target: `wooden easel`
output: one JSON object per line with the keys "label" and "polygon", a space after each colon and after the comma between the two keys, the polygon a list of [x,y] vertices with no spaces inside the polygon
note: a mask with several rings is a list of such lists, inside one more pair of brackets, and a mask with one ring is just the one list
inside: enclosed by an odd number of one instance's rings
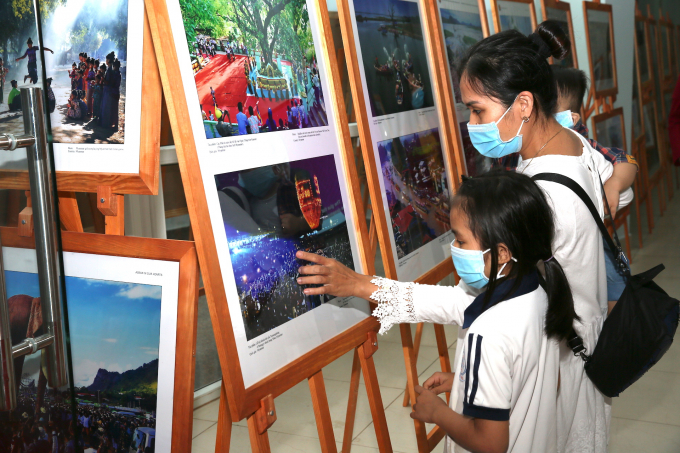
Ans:
{"label": "wooden easel", "polygon": [[659,9],[658,30],[658,41],[657,48],[659,53],[662,53],[664,49],[664,40],[666,45],[666,55],[659,55],[662,62],[667,60],[668,68],[667,74],[663,63],[660,65],[659,84],[660,101],[658,114],[659,126],[659,140],[665,168],[667,193],[669,200],[673,198],[672,166],[673,166],[669,132],[668,129],[668,120],[666,112],[670,110],[670,105],[666,105],[667,103],[666,95],[672,95],[677,78],[674,61],[673,42],[673,24],[666,13],[665,17],[660,7]]}
{"label": "wooden easel", "polygon": [[[377,349],[377,337],[378,323],[373,317],[369,317],[251,386],[245,387],[231,322],[211,224],[205,221],[209,213],[193,133],[187,126],[191,122],[180,72],[180,64],[173,41],[169,15],[165,0],[147,0],[145,4],[148,15],[184,187],[194,235],[196,242],[223,375],[217,438],[216,451],[223,452],[229,450],[231,423],[246,418],[253,453],[270,452],[270,446],[267,431],[277,419],[273,399],[305,379],[309,382],[322,452],[337,452],[321,369],[354,348],[363,372],[380,452],[390,453],[392,449],[372,356]],[[317,19],[321,37],[320,43],[325,60],[329,62],[329,75],[332,91],[330,104],[335,114],[342,158],[349,177],[348,188],[352,211],[357,222],[357,233],[363,268],[372,273],[373,264],[366,252],[369,248],[367,229],[358,190],[359,184],[354,163],[341,87],[325,0],[317,0]],[[358,369],[353,369],[353,380],[358,380]],[[348,417],[348,424],[354,420]]]}
{"label": "wooden easel", "polygon": [[[175,379],[172,433],[172,453],[191,451],[196,338],[198,306],[198,278],[195,249],[192,243],[179,241],[169,241],[141,238],[118,238],[113,236],[124,236],[124,194],[157,195],[159,181],[160,143],[160,121],[156,118],[161,108],[162,89],[148,21],[145,12],[144,29],[143,75],[140,140],[139,174],[57,171],[56,176],[58,195],[58,214],[62,229],[62,244],[65,250],[82,253],[111,254],[112,249],[121,255],[180,262],[181,268],[179,286],[179,300],[186,302],[178,304],[178,318],[176,344]],[[16,238],[13,229],[2,228],[3,245],[8,246],[12,244],[25,248],[35,247],[32,238],[34,234],[29,179],[27,170],[0,170],[0,188],[26,191],[27,205],[18,215]],[[73,234],[83,232],[81,217],[76,199],[75,192],[84,192],[96,196],[95,203],[97,209],[104,217],[106,235],[88,234]]]}
{"label": "wooden easel", "polygon": [[[358,59],[350,9],[347,0],[341,0],[337,4],[349,76],[363,153],[367,184],[373,215],[371,227],[375,226],[387,278],[398,279],[395,258],[388,233],[391,229],[383,207],[379,181],[378,165],[373,150],[373,141],[369,123],[370,119],[363,90]],[[459,148],[460,133],[455,122],[455,107],[440,19],[439,6],[437,0],[420,0],[420,6],[423,16],[424,39],[432,71],[433,91],[438,109],[439,128],[444,148],[444,157],[449,171],[447,175],[452,186],[457,187],[465,167],[462,152]],[[422,331],[422,324],[417,327],[415,345],[410,324],[400,324],[400,330],[407,375],[407,389],[403,405],[415,400],[415,386],[419,382],[416,367],[417,357]],[[446,434],[437,426],[428,433],[424,423],[414,419],[418,452],[430,452]],[[454,272],[452,260],[446,259],[415,280],[422,284],[435,284]],[[434,325],[441,370],[450,373],[451,367],[443,325]],[[359,383],[352,380],[350,394]],[[345,439],[352,437],[346,426]]]}

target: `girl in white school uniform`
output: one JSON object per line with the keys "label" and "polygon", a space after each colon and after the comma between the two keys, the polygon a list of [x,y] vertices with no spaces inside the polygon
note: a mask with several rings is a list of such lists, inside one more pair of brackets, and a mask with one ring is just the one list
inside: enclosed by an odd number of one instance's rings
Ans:
{"label": "girl in white school uniform", "polygon": [[[555,81],[547,61],[547,57],[564,58],[570,47],[568,38],[557,23],[546,20],[529,38],[516,31],[501,32],[481,41],[472,47],[460,66],[462,100],[471,110],[469,130],[471,139],[478,152],[496,159],[518,151],[522,160],[516,171],[529,176],[547,172],[562,174],[577,182],[588,194],[602,215],[603,205],[598,173],[606,180],[611,174],[611,166],[577,133],[561,126],[554,118],[558,96]],[[539,185],[547,196],[554,213],[556,229],[552,246],[555,256],[563,267],[572,291],[576,313],[580,319],[574,323],[574,328],[590,354],[594,349],[608,310],[605,262],[601,235],[594,220],[582,200],[566,187],[553,182],[539,181]],[[560,383],[557,405],[558,451],[566,453],[606,453],[611,413],[611,401],[603,396],[585,374],[582,359],[574,355],[563,341],[560,346]]]}
{"label": "girl in white school uniform", "polygon": [[[297,257],[315,264],[300,268],[299,284],[320,284],[324,286],[304,289],[306,294],[327,294],[362,297],[380,303],[373,313],[381,321],[381,333],[398,323],[428,322],[460,325],[454,366],[455,374],[436,373],[416,390],[418,397],[411,417],[441,426],[446,432],[446,452],[490,452],[543,453],[557,451],[557,396],[559,369],[559,341],[567,337],[576,318],[571,291],[563,271],[551,248],[554,232],[553,215],[543,192],[531,179],[519,173],[500,171],[465,180],[452,200],[451,225],[455,240],[451,245],[452,257],[461,282],[455,287],[421,285],[361,275],[330,259],[299,251]],[[436,395],[451,391],[450,407]],[[544,275],[539,274],[538,266],[543,268]]]}

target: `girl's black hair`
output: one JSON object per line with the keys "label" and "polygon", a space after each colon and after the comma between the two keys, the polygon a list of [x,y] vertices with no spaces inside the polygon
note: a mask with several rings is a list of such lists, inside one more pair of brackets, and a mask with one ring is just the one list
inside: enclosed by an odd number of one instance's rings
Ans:
{"label": "girl's black hair", "polygon": [[586,75],[582,70],[575,68],[567,68],[553,63],[551,67],[557,86],[558,92],[561,97],[568,100],[571,112],[580,112],[582,108],[585,95],[588,85],[588,79]]}
{"label": "girl's black hair", "polygon": [[554,114],[558,97],[556,84],[547,60],[551,56],[561,60],[569,53],[571,46],[569,38],[557,21],[547,20],[540,24],[534,33],[527,37],[516,30],[509,30],[498,33],[480,41],[471,47],[459,64],[458,73],[478,92],[500,101],[506,108],[510,107],[520,92],[527,91],[533,93],[538,117],[548,118]]}
{"label": "girl's black hair", "polygon": [[543,192],[537,184],[527,176],[511,171],[495,170],[474,178],[465,179],[451,202],[452,210],[464,213],[467,217],[470,229],[475,237],[481,244],[483,250],[490,249],[491,269],[484,303],[488,304],[498,284],[498,244],[505,244],[516,261],[512,261],[512,267],[509,273],[505,272],[506,278],[514,278],[514,283],[508,292],[502,296],[503,301],[517,290],[523,277],[535,271],[538,261],[544,261],[545,280],[542,284],[548,296],[548,306],[545,323],[545,332],[549,338],[566,339],[571,332],[574,320],[579,319],[576,314],[571,289],[561,266],[553,256],[552,243],[554,232],[553,213]]}

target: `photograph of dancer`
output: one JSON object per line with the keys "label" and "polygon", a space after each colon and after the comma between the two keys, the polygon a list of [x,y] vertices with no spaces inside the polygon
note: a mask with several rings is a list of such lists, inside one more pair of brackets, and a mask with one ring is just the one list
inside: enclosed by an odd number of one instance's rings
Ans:
{"label": "photograph of dancer", "polygon": [[215,177],[234,276],[247,339],[251,340],[330,301],[333,297],[306,296],[296,281],[301,263],[294,257],[297,250],[303,250],[333,258],[354,269],[354,264],[334,156],[329,155],[222,174]]}
{"label": "photograph of dancer", "polygon": [[180,4],[205,131],[207,139],[326,126],[328,121],[306,3],[302,1],[280,0],[204,0],[200,4],[186,0],[180,0]]}
{"label": "photograph of dancer", "polygon": [[425,108],[434,106],[428,64],[417,2],[397,0],[354,0],[356,23],[372,115],[379,116]]}
{"label": "photograph of dancer", "polygon": [[[41,364],[41,352],[15,359],[16,384],[18,391],[18,407],[13,411],[12,422],[0,422],[0,444],[11,445],[10,452],[56,452],[97,451],[111,453],[144,451],[155,443],[161,307],[161,286],[155,286],[66,276],[65,289],[69,303],[68,309],[76,407],[71,406],[69,387],[56,389],[49,386]],[[42,319],[32,314],[40,312],[41,301],[38,274],[5,270],[8,303],[12,312],[12,340],[15,344],[27,337],[37,337],[43,333]]]}
{"label": "photograph of dancer", "polygon": [[383,178],[397,253],[399,259],[403,258],[439,236],[450,231],[448,198],[449,198],[448,184],[438,128],[379,142],[378,147]]}

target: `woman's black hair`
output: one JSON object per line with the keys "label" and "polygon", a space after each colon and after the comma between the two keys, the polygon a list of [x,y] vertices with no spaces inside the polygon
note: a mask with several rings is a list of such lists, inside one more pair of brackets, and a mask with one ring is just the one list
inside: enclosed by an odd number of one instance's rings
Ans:
{"label": "woman's black hair", "polygon": [[488,304],[498,285],[498,244],[505,244],[514,259],[510,272],[505,274],[515,282],[501,300],[505,300],[517,290],[524,276],[536,271],[537,262],[544,261],[545,279],[542,283],[548,296],[548,306],[545,322],[545,331],[548,337],[563,340],[571,333],[574,320],[579,319],[576,314],[571,290],[561,265],[553,256],[552,245],[554,230],[553,213],[543,192],[538,185],[527,176],[511,171],[495,170],[476,177],[464,180],[451,203],[452,211],[466,214],[471,232],[481,244],[483,250],[490,249],[491,269],[484,302]]}
{"label": "woman's black hair", "polygon": [[551,56],[561,60],[570,52],[571,42],[557,21],[547,20],[540,24],[534,33],[527,37],[516,30],[509,30],[498,33],[480,41],[471,47],[459,64],[458,73],[478,92],[500,101],[506,108],[510,107],[520,92],[527,91],[533,93],[538,116],[550,117],[554,114],[558,96],[555,81],[547,60]]}

